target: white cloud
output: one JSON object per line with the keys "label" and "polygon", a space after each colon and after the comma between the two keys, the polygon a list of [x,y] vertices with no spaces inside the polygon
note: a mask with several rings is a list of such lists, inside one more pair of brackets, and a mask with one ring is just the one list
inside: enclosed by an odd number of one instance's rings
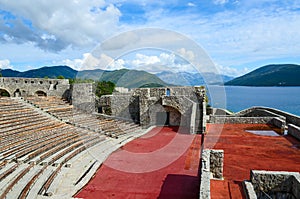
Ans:
{"label": "white cloud", "polygon": [[217,69],[219,70],[220,74],[229,76],[236,77],[243,75],[249,72],[250,72],[248,68],[239,69],[231,67],[225,66],[220,65],[216,64]]}
{"label": "white cloud", "polygon": [[81,46],[94,45],[116,31],[118,27],[119,18],[121,15],[120,11],[112,4],[107,5],[104,0],[80,1],[62,1],[58,0],[48,1],[43,0],[39,1],[25,0],[19,2],[7,0],[2,0],[0,3],[1,9],[7,10],[17,17],[16,19],[9,19],[8,22],[14,25],[8,28],[0,23],[0,29],[2,29],[16,41],[23,43],[28,41],[36,43],[36,45],[43,49],[51,51],[58,51],[65,48],[69,45],[83,47]]}
{"label": "white cloud", "polygon": [[115,62],[114,59],[104,54],[102,54],[98,57],[97,57],[90,53],[84,53],[81,59],[77,59],[69,60],[71,59],[66,59],[60,62],[60,64],[61,64],[69,66],[74,69],[77,70],[81,71],[82,70],[92,70],[96,69],[109,70],[116,70],[120,69],[125,68],[124,63],[125,65],[125,61],[121,59],[117,59]]}
{"label": "white cloud", "polygon": [[271,4],[267,6],[258,8],[254,7],[239,7],[239,9],[228,9],[212,14],[191,13],[184,15],[179,15],[155,11],[148,13],[149,19],[148,26],[163,27],[183,33],[196,41],[208,54],[214,61],[223,65],[239,67],[252,62],[256,62],[266,60],[274,60],[278,59],[299,57],[300,47],[300,32],[298,27],[300,27],[300,12],[296,11],[300,9],[300,0],[297,5],[296,3],[284,7],[276,6]]}
{"label": "white cloud", "polygon": [[193,61],[195,57],[194,53],[191,51],[187,50],[184,48],[180,48],[178,51],[179,55],[180,55],[184,58],[188,60]]}
{"label": "white cloud", "polygon": [[196,5],[194,3],[190,2],[188,2],[187,6],[191,7],[195,7]]}
{"label": "white cloud", "polygon": [[13,66],[11,65],[9,60],[7,59],[3,59],[5,60],[0,60],[0,69],[13,69]]}
{"label": "white cloud", "polygon": [[217,5],[223,5],[229,2],[229,0],[213,0],[213,3]]}
{"label": "white cloud", "polygon": [[158,73],[164,71],[181,72],[185,71],[186,72],[195,72],[195,68],[191,65],[179,57],[172,53],[167,53],[163,52],[158,55],[144,55],[146,54],[137,53],[134,59],[125,61],[126,65],[127,68],[134,69],[143,70],[152,73]]}

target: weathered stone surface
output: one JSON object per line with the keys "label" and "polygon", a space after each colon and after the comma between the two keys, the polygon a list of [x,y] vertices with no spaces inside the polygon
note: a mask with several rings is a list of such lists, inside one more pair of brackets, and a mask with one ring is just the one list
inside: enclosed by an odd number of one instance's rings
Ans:
{"label": "weathered stone surface", "polygon": [[237,124],[248,124],[246,123],[253,124],[264,124],[271,123],[274,117],[244,117],[226,116],[210,116],[210,118],[209,122],[212,123],[220,124],[224,123]]}
{"label": "weathered stone surface", "polygon": [[82,83],[78,84],[74,84],[72,87],[72,103],[76,109],[78,109],[88,113],[92,113],[96,111],[95,94],[95,85],[91,83]]}
{"label": "weathered stone surface", "polygon": [[269,171],[262,171],[252,170],[251,173],[251,182],[253,186],[253,188],[256,194],[257,198],[265,198],[267,194],[268,195],[272,198],[300,198],[300,174],[296,172],[291,172]]}
{"label": "weathered stone surface", "polygon": [[205,90],[201,87],[171,87],[167,88],[144,88],[136,89],[131,92],[120,94],[115,93],[112,95],[106,96],[102,96],[100,100],[100,105],[104,114],[108,110],[111,115],[128,119],[132,119],[133,121],[138,122],[144,127],[147,127],[153,125],[162,125],[166,124],[173,126],[184,126],[189,127],[191,133],[202,132],[203,128],[203,112],[203,102],[205,98]]}
{"label": "weathered stone surface", "polygon": [[40,91],[40,93],[44,93],[48,96],[52,96],[67,97],[68,92],[70,88],[69,81],[70,80],[64,79],[55,79],[33,78],[22,78],[4,77],[0,77],[0,89],[3,89],[7,91],[11,97],[21,97],[34,96],[38,94]]}
{"label": "weathered stone surface", "polygon": [[199,199],[210,199],[210,174],[210,150],[208,149],[204,150],[203,151],[201,157],[201,175],[200,188]]}
{"label": "weathered stone surface", "polygon": [[273,113],[281,116],[285,118],[286,118],[286,123],[295,124],[295,125],[300,124],[300,117],[296,115],[291,114],[277,109],[266,107],[253,107],[242,111],[236,114],[239,115],[239,114],[241,115],[245,115],[245,114],[253,111],[258,109],[262,110],[260,109],[266,110]]}
{"label": "weathered stone surface", "polygon": [[213,178],[219,179],[223,179],[223,167],[224,155],[224,151],[222,150],[210,150],[210,171],[212,174]]}

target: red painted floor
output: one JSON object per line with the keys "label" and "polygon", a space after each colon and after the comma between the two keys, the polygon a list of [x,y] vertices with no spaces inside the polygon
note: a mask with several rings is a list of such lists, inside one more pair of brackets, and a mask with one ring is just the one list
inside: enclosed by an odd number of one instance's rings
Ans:
{"label": "red painted floor", "polygon": [[208,126],[208,133],[205,137],[205,147],[207,148],[224,149],[224,181],[215,180],[211,180],[211,199],[221,199],[234,198],[239,199],[244,197],[242,193],[242,181],[250,179],[250,170],[260,170],[283,171],[291,171],[300,172],[300,142],[290,136],[280,136],[276,137],[268,136],[264,136],[252,134],[245,131],[250,129],[257,130],[271,130],[270,126],[258,124],[230,124],[220,125],[214,124]]}
{"label": "red painted floor", "polygon": [[188,135],[187,130],[168,127],[157,127],[142,137],[135,140],[127,144],[109,157],[100,168],[94,177],[75,197],[82,198],[99,198],[142,199],[150,199],[154,198],[165,199],[189,199],[198,198],[199,192],[199,180],[198,171],[200,155],[201,139],[201,135]]}

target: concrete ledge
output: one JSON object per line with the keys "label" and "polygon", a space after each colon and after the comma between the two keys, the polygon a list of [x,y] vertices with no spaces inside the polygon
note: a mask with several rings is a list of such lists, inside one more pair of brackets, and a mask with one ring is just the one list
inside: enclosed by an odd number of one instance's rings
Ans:
{"label": "concrete ledge", "polygon": [[246,181],[243,182],[245,194],[247,199],[257,199],[257,196],[254,189],[252,184],[250,183],[252,182]]}
{"label": "concrete ledge", "polygon": [[288,124],[288,134],[294,137],[299,140],[300,140],[300,127],[292,124]]}

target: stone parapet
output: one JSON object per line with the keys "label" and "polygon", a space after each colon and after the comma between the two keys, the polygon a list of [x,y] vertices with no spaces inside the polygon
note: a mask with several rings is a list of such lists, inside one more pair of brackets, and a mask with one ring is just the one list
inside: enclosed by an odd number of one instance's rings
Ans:
{"label": "stone parapet", "polygon": [[221,124],[227,123],[232,124],[264,124],[271,123],[274,117],[243,117],[225,116],[210,116],[210,120],[209,121],[210,123]]}
{"label": "stone parapet", "polygon": [[297,172],[274,171],[264,171],[252,170],[250,174],[250,181],[245,181],[244,183],[246,190],[247,198],[251,199],[258,198],[300,198],[300,174]]}
{"label": "stone parapet", "polygon": [[288,124],[288,134],[294,137],[299,140],[300,140],[300,127],[292,124]]}
{"label": "stone parapet", "polygon": [[222,180],[223,178],[223,169],[224,151],[222,150],[218,150],[206,149],[202,151],[201,158],[201,175],[200,188],[199,199],[209,199],[211,198],[210,191],[210,180],[211,178],[215,179],[219,179]]}
{"label": "stone parapet", "polygon": [[68,92],[70,88],[69,80],[67,79],[56,79],[34,78],[27,78],[5,77],[0,77],[0,89],[3,89],[7,91],[11,97],[25,97],[37,95],[37,93],[44,93],[48,96],[68,97],[69,93]]}
{"label": "stone parapet", "polygon": [[210,175],[211,177],[210,168],[210,150],[203,150],[202,154],[201,155],[201,175],[200,188],[199,199],[209,199],[211,198],[210,189]]}

